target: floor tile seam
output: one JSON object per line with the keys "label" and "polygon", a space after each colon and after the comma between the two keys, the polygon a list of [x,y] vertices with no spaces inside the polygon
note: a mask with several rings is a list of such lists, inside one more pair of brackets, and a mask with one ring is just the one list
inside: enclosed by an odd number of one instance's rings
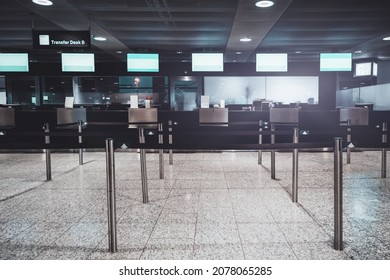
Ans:
{"label": "floor tile seam", "polygon": [[[97,245],[94,248],[89,255],[87,255],[85,259],[88,259],[86,260],[90,259],[90,258],[93,254],[97,253],[98,249],[100,244],[104,242],[102,241],[107,238],[108,240],[108,231],[104,236],[103,235],[101,239],[98,243],[97,241]],[[107,248],[107,253],[109,250],[109,248]],[[117,249],[119,249],[118,247]],[[116,251],[115,253],[117,253]]]}
{"label": "floor tile seam", "polygon": [[[58,236],[54,239],[47,245],[45,246],[43,245],[42,247],[49,247],[56,243],[56,241],[60,239],[61,237],[65,236],[65,234],[75,225],[73,224],[71,225],[70,225],[67,229],[63,231],[63,233]],[[40,259],[39,257],[43,252],[42,250],[37,254],[36,259]],[[58,248],[58,246],[54,246],[52,247]]]}
{"label": "floor tile seam", "polygon": [[[326,234],[330,239],[331,240],[335,240],[333,239],[335,238],[328,234],[328,233],[323,227],[317,219],[311,215],[311,214],[303,205],[299,204],[300,205],[302,210],[306,212],[312,219],[315,224],[316,224],[321,228],[322,232]],[[343,253],[350,259],[352,259],[352,256],[347,253],[343,250]],[[289,246],[293,249],[291,245]],[[294,254],[296,254],[295,252],[294,250]]]}
{"label": "floor tile seam", "polygon": [[170,197],[176,183],[176,180],[175,183],[170,189],[169,195],[168,196],[164,203],[163,207],[162,207],[160,212],[156,220],[153,225],[152,230],[151,228],[150,233],[142,249],[138,258],[138,259],[142,259],[143,254],[144,254],[147,249],[147,246],[156,227],[161,216],[164,211],[166,204],[169,198]]}
{"label": "floor tile seam", "polygon": [[[233,213],[235,224],[236,229],[237,227],[237,232],[240,243],[240,247],[245,261],[247,258],[247,256],[246,256],[243,244],[242,239],[238,225],[236,214],[234,207],[234,205],[231,196],[231,192],[229,188],[228,189],[229,197],[231,206]],[[225,181],[226,179],[226,174],[225,176]]]}
{"label": "floor tile seam", "polygon": [[24,191],[8,197],[4,198],[5,199],[0,199],[0,203],[14,198],[18,197],[27,193],[31,191],[33,191],[41,187],[45,182],[43,182],[38,185],[32,188],[28,189]]}

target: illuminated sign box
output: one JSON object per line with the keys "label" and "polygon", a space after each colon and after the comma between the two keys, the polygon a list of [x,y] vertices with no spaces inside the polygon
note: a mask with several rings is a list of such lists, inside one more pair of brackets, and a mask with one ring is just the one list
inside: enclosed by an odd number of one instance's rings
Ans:
{"label": "illuminated sign box", "polygon": [[37,49],[87,49],[91,47],[91,36],[89,31],[72,31],[50,30],[33,30],[33,47]]}
{"label": "illuminated sign box", "polygon": [[377,76],[377,63],[373,62],[357,62],[356,64],[355,62],[354,73],[354,77],[369,76]]}
{"label": "illuminated sign box", "polygon": [[61,55],[62,69],[63,72],[93,72],[95,71],[95,67],[94,54],[92,53],[62,53]]}
{"label": "illuminated sign box", "polygon": [[352,53],[321,53],[320,56],[320,71],[352,71]]}
{"label": "illuminated sign box", "polygon": [[262,53],[257,53],[256,56],[256,71],[259,72],[287,72],[288,70],[288,57],[287,53],[274,53],[270,54]]}
{"label": "illuminated sign box", "polygon": [[28,54],[26,53],[0,53],[0,72],[28,72],[29,70],[29,63]]}
{"label": "illuminated sign box", "polygon": [[157,54],[142,54],[128,53],[127,56],[127,71],[130,72],[159,72],[159,55]]}
{"label": "illuminated sign box", "polygon": [[192,56],[192,71],[195,72],[224,72],[223,53],[193,53]]}

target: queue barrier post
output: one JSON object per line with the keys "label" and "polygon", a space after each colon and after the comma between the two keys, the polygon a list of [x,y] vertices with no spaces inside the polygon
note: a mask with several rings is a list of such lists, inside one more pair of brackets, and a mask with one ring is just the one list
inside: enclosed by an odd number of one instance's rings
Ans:
{"label": "queue barrier post", "polygon": [[113,253],[117,252],[117,232],[116,209],[116,201],[115,178],[115,167],[114,144],[114,140],[110,138],[106,140],[106,167],[107,189],[107,193],[108,215],[108,234],[109,252]]}

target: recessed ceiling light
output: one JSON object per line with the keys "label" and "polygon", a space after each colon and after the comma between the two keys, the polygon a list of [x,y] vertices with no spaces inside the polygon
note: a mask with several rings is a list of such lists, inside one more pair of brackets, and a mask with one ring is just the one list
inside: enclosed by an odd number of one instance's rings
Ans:
{"label": "recessed ceiling light", "polygon": [[36,4],[45,6],[49,6],[53,5],[53,2],[49,0],[32,0],[32,2]]}
{"label": "recessed ceiling light", "polygon": [[93,39],[99,41],[106,41],[107,39],[107,38],[99,36],[94,36]]}
{"label": "recessed ceiling light", "polygon": [[390,40],[390,36],[386,37],[384,37],[383,40],[388,41]]}
{"label": "recessed ceiling light", "polygon": [[363,52],[360,50],[356,50],[354,53],[359,54]]}
{"label": "recessed ceiling light", "polygon": [[265,0],[261,0],[263,1],[258,1],[254,4],[258,7],[262,8],[266,8],[270,7],[274,5],[274,2],[273,1]]}
{"label": "recessed ceiling light", "polygon": [[301,54],[303,52],[298,50],[294,52],[296,53],[294,54]]}
{"label": "recessed ceiling light", "polygon": [[182,54],[184,52],[180,50],[177,50],[176,53],[178,54]]}
{"label": "recessed ceiling light", "polygon": [[117,54],[119,54],[123,53],[120,49],[119,51],[118,49]]}
{"label": "recessed ceiling light", "polygon": [[236,51],[236,54],[239,55],[243,53],[242,51]]}
{"label": "recessed ceiling light", "polygon": [[252,39],[248,37],[247,37],[240,38],[240,41],[243,42],[251,42],[252,40]]}

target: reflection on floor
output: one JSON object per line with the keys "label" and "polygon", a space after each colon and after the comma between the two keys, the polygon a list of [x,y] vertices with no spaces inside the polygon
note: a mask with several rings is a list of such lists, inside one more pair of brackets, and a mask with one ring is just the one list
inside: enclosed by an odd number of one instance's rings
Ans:
{"label": "reflection on floor", "polygon": [[78,154],[52,153],[52,181],[45,181],[45,154],[0,154],[0,259],[284,259],[390,259],[390,179],[380,179],[380,152],[357,152],[352,154],[352,163],[344,166],[344,251],[334,251],[333,246],[333,153],[299,153],[299,204],[291,203],[291,171],[292,159],[290,153],[276,153],[276,181],[269,178],[270,153],[263,152],[263,166],[257,165],[257,152],[193,153],[174,153],[174,165],[169,166],[166,155],[165,179],[160,180],[158,170],[158,154],[147,154],[150,203],[142,204],[139,153],[116,152],[116,177],[118,232],[118,253],[108,254],[106,180],[105,153],[89,152],[84,154],[85,164],[78,166]]}

